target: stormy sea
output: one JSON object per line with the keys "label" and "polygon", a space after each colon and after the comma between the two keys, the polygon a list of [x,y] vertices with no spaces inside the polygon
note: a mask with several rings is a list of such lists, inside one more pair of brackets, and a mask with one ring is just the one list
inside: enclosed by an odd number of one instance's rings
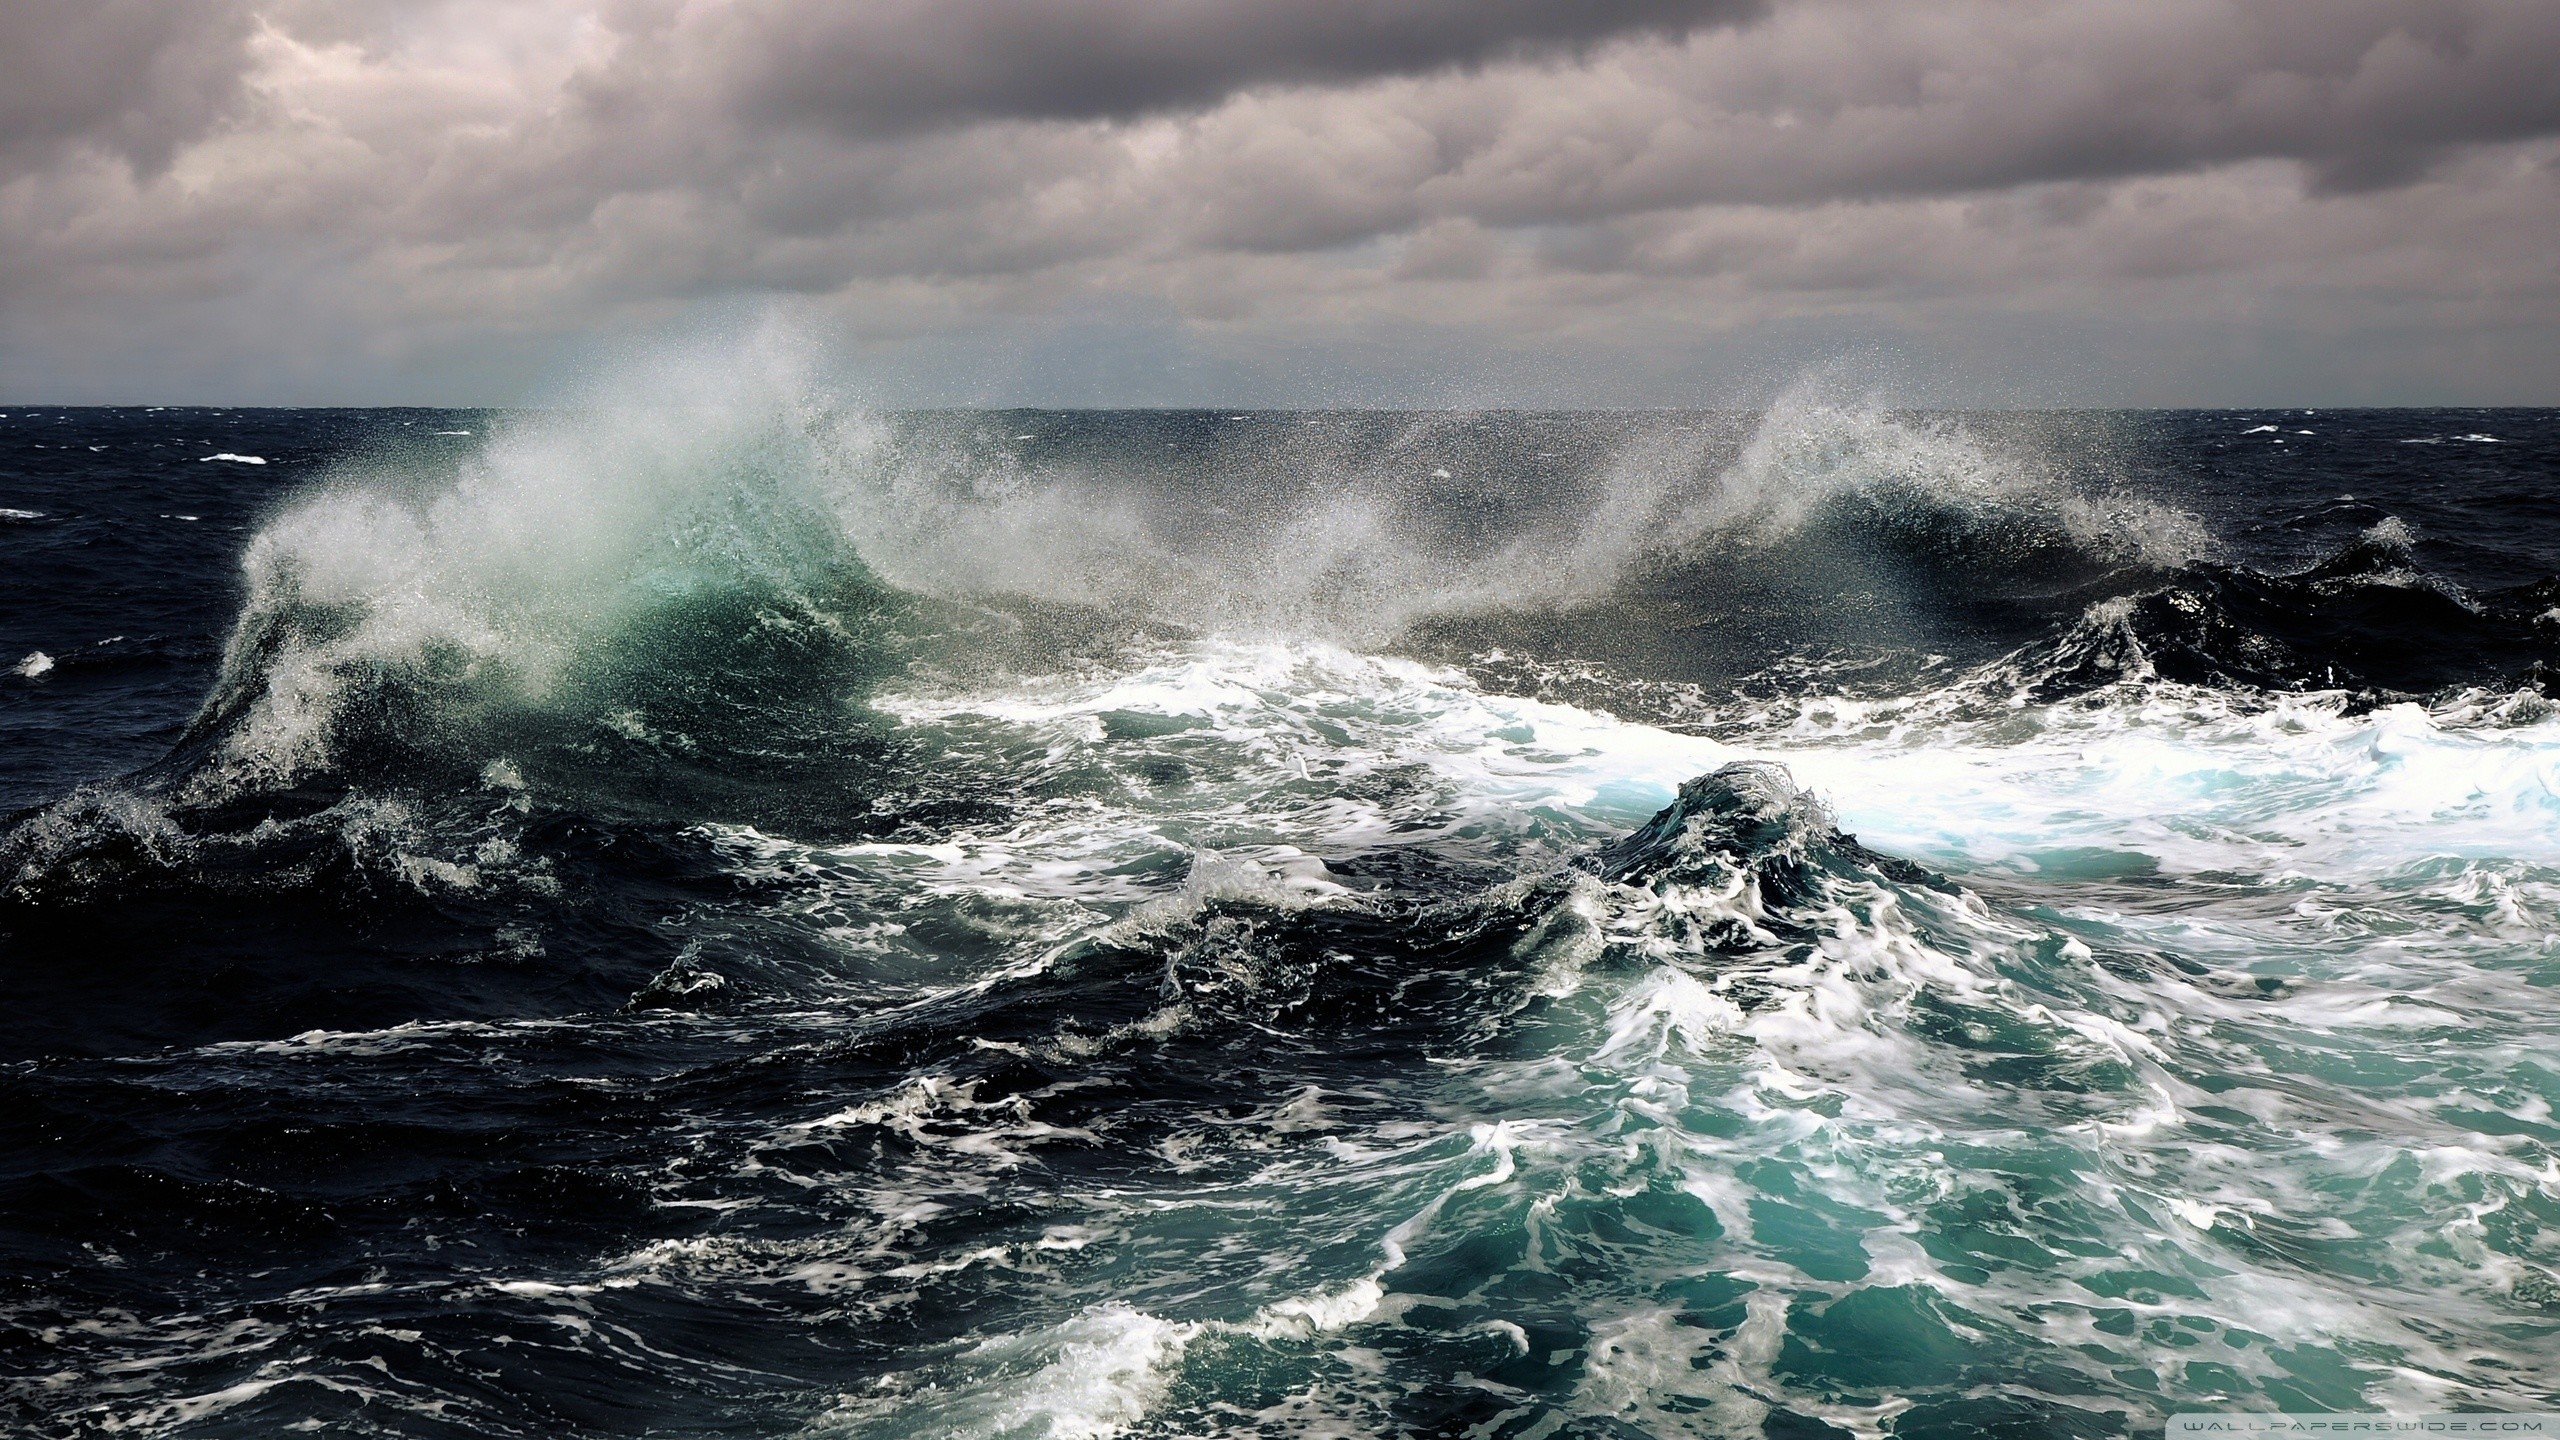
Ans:
{"label": "stormy sea", "polygon": [[2518,1411],[2560,1406],[2560,433],[2557,411],[1935,412],[1799,388],[1747,411],[1554,413],[880,411],[740,368],[699,384],[524,412],[6,408],[0,449],[0,1429],[26,1436],[829,1437],[1391,1436],[2011,1439],[2143,1435],[2184,1410]]}

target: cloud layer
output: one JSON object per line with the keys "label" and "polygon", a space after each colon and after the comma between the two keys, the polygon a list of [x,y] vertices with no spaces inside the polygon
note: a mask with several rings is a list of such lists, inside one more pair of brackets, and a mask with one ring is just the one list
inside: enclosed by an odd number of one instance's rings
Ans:
{"label": "cloud layer", "polygon": [[1306,6],[1291,0],[582,0],[387,4],[29,0],[22,44],[0,53],[0,386],[47,398],[507,399],[564,353],[776,294],[844,332],[896,398],[1045,401],[1713,403],[1741,371],[1877,344],[1929,360],[1951,399],[2560,401],[2560,9],[2543,0],[1635,0],[1391,0]]}
{"label": "cloud layer", "polygon": [[800,0],[748,0],[740,4],[686,9],[629,27],[626,46],[599,77],[597,91],[637,105],[671,89],[723,95],[735,113],[756,123],[814,125],[850,135],[900,134],[988,118],[1123,119],[1152,111],[1209,105],[1253,84],[1323,85],[1581,49],[1630,34],[1681,35],[1714,21],[1746,18],[1759,8],[1746,0],[1371,0],[1355,4],[1274,3],[1270,0],[1013,0],[881,0],[853,7]]}

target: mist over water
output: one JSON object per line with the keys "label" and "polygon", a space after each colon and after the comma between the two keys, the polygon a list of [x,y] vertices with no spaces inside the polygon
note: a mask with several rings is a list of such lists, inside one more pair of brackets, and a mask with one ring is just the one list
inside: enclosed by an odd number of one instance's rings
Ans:
{"label": "mist over water", "polygon": [[1752,413],[873,412],[834,397],[784,347],[664,367],[547,414],[54,411],[0,421],[12,672],[0,681],[13,752],[43,757],[0,844],[2,1405],[29,1433],[504,1435],[2133,1435],[2184,1409],[2526,1409],[2560,1404],[2560,848],[2560,418],[2545,412],[1927,414],[1806,385]]}

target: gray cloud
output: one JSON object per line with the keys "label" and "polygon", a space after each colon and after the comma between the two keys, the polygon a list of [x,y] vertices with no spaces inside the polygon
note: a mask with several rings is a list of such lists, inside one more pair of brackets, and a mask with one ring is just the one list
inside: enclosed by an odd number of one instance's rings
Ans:
{"label": "gray cloud", "polygon": [[177,146],[200,135],[235,99],[246,64],[245,44],[252,24],[242,8],[228,3],[172,4],[161,0],[15,0],[0,27],[0,165],[42,164],[70,146],[93,145],[147,169],[163,166]]}
{"label": "gray cloud", "polygon": [[[250,356],[202,366],[206,376],[469,373],[473,354],[526,358],[751,295],[792,295],[879,352],[1039,356],[1027,387],[1074,349],[1038,337],[1090,332],[1228,377],[1392,354],[1401,373],[1545,373],[1535,356],[1568,356],[1596,400],[1630,393],[1607,375],[1669,374],[1657,356],[1853,337],[2078,334],[2139,303],[2147,353],[2239,353],[2234,326],[2330,337],[2266,349],[2286,366],[2349,368],[2337,336],[2392,335],[2352,373],[2368,395],[2393,364],[2449,366],[2502,394],[2560,392],[2560,294],[2546,238],[2560,228],[2560,7],[2543,0],[1799,0],[1745,3],[1205,0],[823,5],[811,0],[421,0],[405,5],[269,0],[253,17],[223,1],[30,0],[36,44],[1,51],[0,174],[0,339],[13,389],[84,356]],[[153,338],[177,324],[204,327],[193,350]]]}
{"label": "gray cloud", "polygon": [[1093,120],[1210,104],[1248,86],[1334,83],[1576,50],[1627,35],[1677,36],[1707,25],[1753,18],[1766,8],[1761,0],[1163,0],[887,0],[849,6],[822,0],[751,0],[737,4],[628,16],[623,62],[591,79],[589,95],[616,111],[646,104],[668,84],[709,83],[751,123],[810,124],[856,134],[895,134],[988,118]]}
{"label": "gray cloud", "polygon": [[[1700,205],[1801,205],[1838,199],[1963,193],[2066,180],[2110,180],[2268,158],[2299,161],[2322,190],[2365,190],[2415,180],[2451,149],[2560,132],[2560,8],[2534,0],[2282,0],[2119,3],[1868,5],[1811,0],[1750,33],[1619,55],[1578,75],[1513,74],[1490,106],[1482,86],[1428,85],[1313,109],[1284,97],[1204,131],[1199,185],[1227,199],[1222,241],[1284,243],[1295,230],[1317,244],[1458,214],[1496,225],[1541,225]],[[1266,129],[1339,130],[1351,105],[1367,108],[1366,130],[1403,143],[1310,177],[1322,148],[1272,145]]]}

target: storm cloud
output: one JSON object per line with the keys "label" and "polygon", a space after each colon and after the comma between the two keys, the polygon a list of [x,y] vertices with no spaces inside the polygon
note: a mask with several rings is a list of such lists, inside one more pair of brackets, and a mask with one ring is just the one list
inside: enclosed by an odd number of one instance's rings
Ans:
{"label": "storm cloud", "polygon": [[32,0],[0,66],[0,384],[48,398],[503,399],[583,345],[778,296],[844,337],[897,394],[926,400],[1703,402],[1736,369],[1876,345],[1975,368],[1977,396],[2118,401],[2560,400],[2560,8],[2541,0],[1609,0],[1300,4],[1285,0],[888,0],[857,6],[802,0],[430,0],[404,5]]}
{"label": "storm cloud", "polygon": [[1759,12],[1752,0],[1371,0],[1360,3],[1292,4],[1261,0],[991,0],[885,0],[850,6],[815,0],[750,0],[742,4],[684,9],[628,25],[629,49],[593,91],[626,106],[691,80],[732,96],[741,115],[766,124],[808,123],[856,134],[903,133],[972,118],[1100,119],[1206,104],[1253,85],[1330,83],[1571,51],[1627,34],[1675,35]]}
{"label": "storm cloud", "polygon": [[92,147],[146,171],[163,167],[177,145],[196,136],[237,100],[248,62],[244,47],[250,28],[247,13],[218,4],[188,5],[149,0],[20,0],[7,15],[0,51],[0,162],[14,166],[45,163],[76,147]]}

